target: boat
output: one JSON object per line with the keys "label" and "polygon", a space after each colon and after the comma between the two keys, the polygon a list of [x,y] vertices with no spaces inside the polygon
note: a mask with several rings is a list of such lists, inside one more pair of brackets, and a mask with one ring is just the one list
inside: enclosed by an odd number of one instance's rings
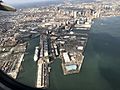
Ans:
{"label": "boat", "polygon": [[48,67],[48,72],[51,72],[51,67]]}
{"label": "boat", "polygon": [[35,63],[39,58],[39,53],[40,51],[38,46],[36,47],[35,48],[34,59]]}
{"label": "boat", "polygon": [[83,29],[81,30],[87,30],[91,28],[91,24],[79,24],[75,25],[76,30],[77,29],[81,29],[79,30]]}

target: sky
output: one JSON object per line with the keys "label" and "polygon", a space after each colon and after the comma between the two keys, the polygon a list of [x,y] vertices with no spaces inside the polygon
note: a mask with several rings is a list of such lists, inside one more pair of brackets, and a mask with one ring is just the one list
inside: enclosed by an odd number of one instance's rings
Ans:
{"label": "sky", "polygon": [[28,3],[35,2],[48,1],[54,1],[52,0],[2,0],[6,3],[11,4],[17,4]]}

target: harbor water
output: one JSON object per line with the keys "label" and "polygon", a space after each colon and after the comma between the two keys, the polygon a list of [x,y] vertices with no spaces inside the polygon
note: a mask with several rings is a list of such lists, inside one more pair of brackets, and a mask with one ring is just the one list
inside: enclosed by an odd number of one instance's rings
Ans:
{"label": "harbor water", "polygon": [[17,81],[18,81],[26,85],[34,87],[37,79],[37,63],[35,62],[33,56],[34,58],[35,47],[39,45],[39,37],[32,39],[29,41],[27,42],[29,43],[26,51],[27,53],[24,58],[24,61],[22,63],[22,69],[18,75]]}
{"label": "harbor water", "polygon": [[[69,75],[64,76],[63,73],[61,65],[61,61],[58,59],[56,59],[54,63],[50,66],[52,67],[50,75],[50,88],[47,89],[50,90],[120,90],[120,17],[110,17],[104,18],[106,17],[103,18],[94,20],[94,23],[90,31],[88,42],[84,53],[85,57],[82,67],[82,68],[79,74],[75,74]],[[39,37],[30,41],[30,45],[27,50],[29,53],[29,54],[25,56],[23,64],[23,71],[20,72],[17,80],[27,85],[33,86],[35,85],[36,77],[36,73],[37,67],[33,59],[34,51],[35,47],[39,42]]]}

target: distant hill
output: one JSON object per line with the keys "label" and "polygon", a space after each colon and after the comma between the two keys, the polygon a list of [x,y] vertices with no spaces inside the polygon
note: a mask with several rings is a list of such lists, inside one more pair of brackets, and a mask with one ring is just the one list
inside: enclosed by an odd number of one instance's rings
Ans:
{"label": "distant hill", "polygon": [[89,2],[87,3],[92,2],[93,2],[97,0],[70,0],[68,1],[75,2],[87,2],[85,3]]}
{"label": "distant hill", "polygon": [[59,4],[64,2],[62,1],[45,1],[41,2],[37,2],[24,4],[19,4],[11,5],[18,9],[27,8],[37,7],[46,6]]}

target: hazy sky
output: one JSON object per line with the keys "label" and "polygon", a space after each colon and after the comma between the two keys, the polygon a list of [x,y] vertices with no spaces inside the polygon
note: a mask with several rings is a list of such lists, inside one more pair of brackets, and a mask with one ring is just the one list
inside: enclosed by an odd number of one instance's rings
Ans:
{"label": "hazy sky", "polygon": [[35,2],[48,1],[54,1],[52,0],[3,0],[5,3],[14,4],[24,3]]}

